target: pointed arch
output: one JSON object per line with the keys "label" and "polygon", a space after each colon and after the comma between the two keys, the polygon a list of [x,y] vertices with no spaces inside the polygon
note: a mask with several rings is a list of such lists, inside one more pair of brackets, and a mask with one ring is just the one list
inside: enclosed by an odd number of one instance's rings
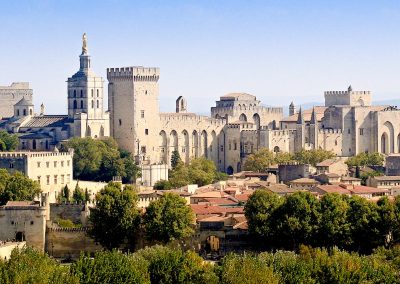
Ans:
{"label": "pointed arch", "polygon": [[208,135],[206,131],[204,129],[201,134],[201,139],[202,151],[202,155],[207,158],[208,158],[209,154],[208,156]]}
{"label": "pointed arch", "polygon": [[167,164],[168,157],[167,144],[167,136],[165,131],[163,129],[159,134],[159,140],[160,158],[160,162]]}
{"label": "pointed arch", "polygon": [[387,154],[389,149],[389,142],[388,135],[385,131],[381,136],[381,153]]}
{"label": "pointed arch", "polygon": [[190,155],[189,139],[189,135],[188,131],[184,129],[181,134],[182,134],[182,140],[183,144],[181,148],[182,152],[183,160],[186,164],[189,163]]}
{"label": "pointed arch", "polygon": [[239,120],[242,121],[247,122],[247,116],[243,113],[239,116]]}
{"label": "pointed arch", "polygon": [[199,156],[199,136],[197,131],[195,129],[192,133],[192,156],[195,156],[193,157],[198,158]]}

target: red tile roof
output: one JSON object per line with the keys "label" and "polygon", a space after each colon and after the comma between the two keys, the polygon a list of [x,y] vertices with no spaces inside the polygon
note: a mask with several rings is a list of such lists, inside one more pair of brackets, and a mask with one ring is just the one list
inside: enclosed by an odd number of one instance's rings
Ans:
{"label": "red tile roof", "polygon": [[227,207],[215,205],[199,204],[191,204],[190,206],[195,214],[198,215],[222,214],[225,213],[235,213],[240,214],[244,212],[244,207],[240,206],[234,207]]}

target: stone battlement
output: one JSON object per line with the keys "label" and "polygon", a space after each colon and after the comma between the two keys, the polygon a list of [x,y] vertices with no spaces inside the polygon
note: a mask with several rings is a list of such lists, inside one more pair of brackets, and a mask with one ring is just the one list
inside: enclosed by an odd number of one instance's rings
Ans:
{"label": "stone battlement", "polygon": [[325,91],[324,94],[327,95],[359,95],[370,95],[371,93],[371,91]]}
{"label": "stone battlement", "polygon": [[138,66],[134,67],[111,68],[107,68],[107,79],[111,81],[111,80],[120,79],[132,79],[135,81],[152,81],[157,82],[159,78],[160,72],[159,68],[155,67],[149,67]]}
{"label": "stone battlement", "polygon": [[260,113],[283,113],[283,108],[279,107],[268,107],[262,106],[258,105],[260,106],[251,106],[245,107],[247,108],[237,106],[233,107],[211,107],[211,111],[216,113],[217,112],[224,112],[232,110],[242,111],[243,112],[250,111],[254,111]]}
{"label": "stone battlement", "polygon": [[46,157],[53,156],[51,157],[60,156],[70,156],[73,152],[74,151],[66,152],[31,152],[27,151],[25,152],[19,151],[21,152],[0,152],[0,158],[18,158],[37,157]]}
{"label": "stone battlement", "polygon": [[13,90],[30,90],[29,83],[30,82],[14,82],[9,86],[0,86],[0,89]]}
{"label": "stone battlement", "polygon": [[294,130],[272,130],[270,131],[273,137],[274,136],[286,136],[290,135],[296,131],[297,130],[292,129]]}
{"label": "stone battlement", "polygon": [[205,121],[212,124],[213,125],[221,125],[221,126],[225,124],[225,120],[223,119],[217,119],[199,115],[193,114],[181,113],[183,114],[171,113],[160,113],[160,120],[163,121],[172,121],[193,122],[203,122]]}
{"label": "stone battlement", "polygon": [[321,134],[342,134],[343,132],[343,130],[341,129],[320,129],[317,131]]}

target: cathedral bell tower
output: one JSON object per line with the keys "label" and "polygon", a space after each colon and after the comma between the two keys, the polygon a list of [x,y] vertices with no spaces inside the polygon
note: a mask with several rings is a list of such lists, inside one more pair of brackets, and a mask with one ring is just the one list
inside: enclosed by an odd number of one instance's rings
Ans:
{"label": "cathedral bell tower", "polygon": [[103,79],[94,73],[91,68],[91,58],[88,52],[87,39],[86,32],[82,38],[82,52],[79,57],[80,61],[80,67],[78,72],[68,79],[68,114],[70,118],[74,118],[75,115],[83,113],[87,114],[87,119],[103,119],[104,114],[103,105]]}

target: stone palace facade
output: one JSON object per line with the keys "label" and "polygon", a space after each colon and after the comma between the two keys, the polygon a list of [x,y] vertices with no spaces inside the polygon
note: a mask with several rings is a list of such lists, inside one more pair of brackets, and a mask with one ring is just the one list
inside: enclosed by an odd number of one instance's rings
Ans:
{"label": "stone palace facade", "polygon": [[[21,149],[47,151],[53,149],[59,142],[74,137],[87,137],[100,138],[110,136],[116,139],[120,147],[131,152],[142,169],[146,169],[146,179],[151,180],[150,185],[160,178],[167,177],[167,168],[170,164],[172,152],[178,150],[183,161],[187,163],[193,158],[203,156],[214,161],[218,169],[229,174],[240,171],[247,156],[261,148],[265,147],[275,152],[281,151],[294,153],[303,149],[322,149],[331,150],[339,156],[352,156],[362,152],[381,152],[387,154],[400,152],[400,111],[396,107],[371,105],[372,95],[370,91],[355,91],[350,87],[345,91],[325,91],[325,105],[297,111],[292,102],[289,107],[289,116],[285,118],[281,107],[265,107],[255,96],[244,93],[232,93],[222,96],[211,109],[210,117],[189,112],[186,99],[182,96],[177,98],[175,112],[163,113],[159,111],[159,89],[160,69],[152,67],[107,68],[109,112],[103,110],[103,79],[93,72],[84,34],[79,71],[67,80],[68,115],[45,115],[43,104],[39,115],[34,114],[31,98],[32,92],[26,84],[17,84],[0,91],[0,100],[13,94],[12,88],[20,90],[15,92],[19,100],[13,107],[12,116],[4,118],[0,121],[0,127],[9,131],[20,135]],[[9,113],[9,109],[2,112]]]}

